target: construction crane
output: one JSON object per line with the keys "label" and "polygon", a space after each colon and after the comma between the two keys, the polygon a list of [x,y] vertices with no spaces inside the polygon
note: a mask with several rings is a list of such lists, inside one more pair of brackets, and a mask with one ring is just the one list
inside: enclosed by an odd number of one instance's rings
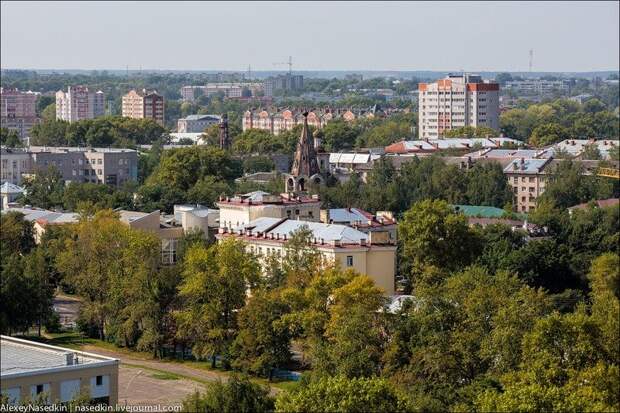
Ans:
{"label": "construction crane", "polygon": [[288,65],[289,69],[289,75],[292,74],[292,69],[293,63],[292,56],[289,56],[288,61],[286,62],[277,62],[272,64],[275,65]]}

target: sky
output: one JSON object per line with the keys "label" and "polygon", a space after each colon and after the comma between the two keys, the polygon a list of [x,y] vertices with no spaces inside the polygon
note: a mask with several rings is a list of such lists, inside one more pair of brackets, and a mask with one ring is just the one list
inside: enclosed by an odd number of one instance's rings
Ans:
{"label": "sky", "polygon": [[1,1],[0,67],[5,68],[36,69],[97,69],[226,70],[245,71],[250,64],[253,70],[286,70],[287,65],[273,65],[293,57],[293,70],[407,70],[528,71],[529,50],[533,49],[533,71],[579,71],[619,70],[619,2],[356,2],[47,2],[13,2]]}

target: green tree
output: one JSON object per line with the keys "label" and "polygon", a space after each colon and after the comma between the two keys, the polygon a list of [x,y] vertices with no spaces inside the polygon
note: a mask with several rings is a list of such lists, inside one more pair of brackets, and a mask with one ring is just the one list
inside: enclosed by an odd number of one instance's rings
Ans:
{"label": "green tree", "polygon": [[23,143],[18,133],[14,130],[10,130],[6,128],[0,128],[0,144],[9,148],[13,148],[22,147]]}
{"label": "green tree", "polygon": [[213,176],[206,176],[198,181],[187,191],[187,201],[193,203],[202,204],[210,207],[214,207],[220,196],[230,194],[231,189],[228,183]]}
{"label": "green tree", "polygon": [[269,172],[275,170],[275,163],[269,157],[263,156],[252,156],[244,159],[243,164],[243,170],[246,174],[258,172]]}
{"label": "green tree", "polygon": [[183,411],[214,413],[265,413],[272,412],[274,408],[274,400],[270,397],[268,388],[251,382],[247,377],[242,376],[232,375],[225,384],[220,381],[208,384],[205,393],[201,394],[197,392],[187,397],[183,401]]}
{"label": "green tree", "polygon": [[468,171],[467,190],[466,196],[470,205],[483,205],[499,207],[503,207],[512,200],[513,196],[511,189],[503,173],[503,169],[500,163],[489,163],[477,164]]}
{"label": "green tree", "polygon": [[33,178],[24,181],[25,193],[21,202],[45,209],[63,206],[64,182],[60,173],[56,167],[52,166],[45,169],[39,170]]}
{"label": "green tree", "polygon": [[416,203],[406,212],[399,226],[399,238],[402,248],[401,258],[413,272],[408,274],[413,275],[415,281],[415,274],[419,275],[424,267],[431,266],[453,270],[469,264],[479,251],[479,241],[477,235],[469,229],[466,219],[463,215],[455,213],[445,201],[435,200],[425,200]]}
{"label": "green tree", "polygon": [[498,132],[490,127],[481,126],[479,127],[466,126],[458,128],[452,129],[445,133],[445,137],[450,138],[476,138],[493,137],[497,136]]}
{"label": "green tree", "polygon": [[383,378],[356,378],[352,379],[341,376],[335,377],[325,377],[302,386],[296,390],[282,393],[276,401],[276,412],[283,412],[388,412],[400,412],[411,411],[412,407],[405,395],[397,391],[392,384]]}
{"label": "green tree", "polygon": [[290,348],[291,336],[288,326],[281,318],[291,310],[280,298],[277,293],[270,293],[260,292],[251,297],[246,305],[239,313],[239,332],[232,346],[233,367],[246,372],[267,376],[271,380],[274,369],[287,364],[290,359]]}
{"label": "green tree", "polygon": [[565,128],[560,125],[556,123],[550,123],[546,124],[542,124],[538,126],[533,130],[530,138],[529,143],[535,146],[544,146],[559,142],[569,138],[568,132]]}
{"label": "green tree", "polygon": [[0,232],[0,266],[2,266],[10,255],[25,255],[31,251],[35,246],[33,225],[32,222],[26,221],[23,214],[13,211],[9,211],[0,215],[0,227],[3,229]]}
{"label": "green tree", "polygon": [[229,364],[230,347],[238,331],[237,319],[239,311],[244,307],[247,289],[257,285],[260,272],[260,267],[255,257],[246,251],[243,243],[230,238],[222,242],[214,245],[207,249],[197,246],[190,248],[185,257],[182,282],[179,289],[179,293],[184,304],[174,315],[178,326],[177,337],[192,343],[192,352],[198,358],[210,358],[214,367],[218,355],[222,357],[226,366]]}
{"label": "green tree", "polygon": [[356,127],[343,120],[335,120],[327,123],[321,131],[323,138],[323,146],[326,151],[336,151],[350,149],[354,147],[359,132]]}

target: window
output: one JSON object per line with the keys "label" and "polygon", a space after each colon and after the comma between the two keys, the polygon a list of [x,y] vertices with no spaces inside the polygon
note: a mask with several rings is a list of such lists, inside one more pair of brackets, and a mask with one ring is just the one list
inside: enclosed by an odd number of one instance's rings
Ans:
{"label": "window", "polygon": [[296,209],[295,211],[295,215],[299,215],[300,213],[299,209]]}
{"label": "window", "polygon": [[102,170],[100,169],[98,169],[97,172],[98,175],[101,175],[102,174]]}
{"label": "window", "polygon": [[349,267],[353,266],[353,256],[347,256],[346,259],[346,263],[347,267]]}
{"label": "window", "polygon": [[43,384],[40,384],[36,385],[36,393],[37,395],[43,393],[44,389],[44,385]]}
{"label": "window", "polygon": [[103,376],[99,375],[100,376],[96,376],[96,386],[101,386],[103,383]]}
{"label": "window", "polygon": [[170,265],[176,263],[177,259],[177,251],[178,239],[162,239],[161,256],[162,264],[166,265]]}
{"label": "window", "polygon": [[535,181],[535,178],[533,177],[529,177],[529,182],[531,183]]}
{"label": "window", "polygon": [[98,159],[97,162],[97,164],[101,165],[102,163],[102,159]]}

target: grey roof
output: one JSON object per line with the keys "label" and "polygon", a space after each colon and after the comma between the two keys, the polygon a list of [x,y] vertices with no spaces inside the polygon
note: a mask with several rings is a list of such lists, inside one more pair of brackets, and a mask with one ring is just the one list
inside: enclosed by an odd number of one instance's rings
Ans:
{"label": "grey roof", "polygon": [[184,120],[210,120],[218,122],[221,120],[221,117],[216,115],[200,114],[192,114],[194,115],[189,115],[184,118]]}
{"label": "grey roof", "polygon": [[254,191],[244,194],[243,193],[243,198],[252,200],[252,202],[262,202],[264,196],[267,196],[272,195],[268,192],[262,191],[260,190],[256,190],[258,191]]}
{"label": "grey roof", "polygon": [[233,229],[236,233],[241,230],[251,230],[253,234],[260,233],[279,235],[283,237],[285,235],[290,236],[304,226],[308,228],[312,233],[312,237],[318,240],[320,239],[326,242],[333,241],[339,241],[344,244],[357,244],[361,240],[367,240],[368,236],[364,233],[345,225],[331,224],[275,218],[266,217],[262,217]]}
{"label": "grey roof", "polygon": [[551,159],[517,159],[519,160],[514,160],[504,168],[504,173],[536,174],[542,173],[544,168]]}
{"label": "grey roof", "polygon": [[[0,375],[4,378],[15,376],[21,376],[41,373],[45,373],[49,370],[80,368],[85,365],[95,366],[97,364],[117,364],[118,360],[94,354],[77,351],[15,338],[13,337],[2,336],[0,339],[0,351],[1,355],[0,362]],[[67,365],[67,354],[74,354],[77,358],[77,364]]]}
{"label": "grey roof", "polygon": [[24,192],[24,188],[9,182],[4,182],[0,187],[0,193],[3,194],[15,194],[22,193]]}
{"label": "grey roof", "polygon": [[359,221],[367,221],[370,219],[356,208],[338,208],[336,209],[329,209],[329,219],[337,223],[344,223],[342,222],[353,223]]}
{"label": "grey roof", "polygon": [[79,214],[75,213],[65,213],[33,208],[9,208],[2,211],[3,213],[12,212],[10,211],[18,212],[24,214],[24,218],[28,221],[35,221],[42,219],[50,223],[55,223],[59,224],[66,223],[76,223],[79,219]]}

